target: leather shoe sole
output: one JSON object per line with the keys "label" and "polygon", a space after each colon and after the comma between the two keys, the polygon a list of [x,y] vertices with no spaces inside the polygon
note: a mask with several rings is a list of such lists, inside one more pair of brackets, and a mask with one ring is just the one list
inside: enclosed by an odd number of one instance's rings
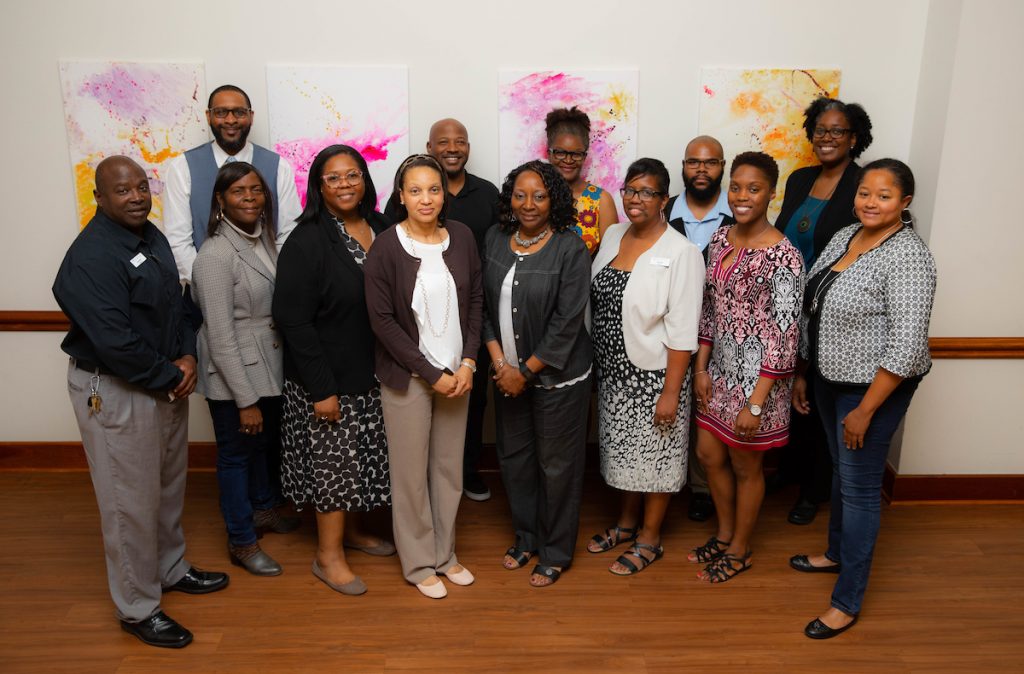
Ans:
{"label": "leather shoe sole", "polygon": [[120,620],[122,630],[135,636],[145,644],[157,647],[170,648],[182,648],[190,644],[193,640],[192,633],[159,610],[157,613],[142,621],[135,623]]}
{"label": "leather shoe sole", "polygon": [[229,578],[227,574],[219,572],[207,572],[191,567],[178,582],[171,586],[163,588],[163,592],[179,591],[188,594],[207,594],[225,589],[229,583]]}
{"label": "leather shoe sole", "polygon": [[822,622],[820,618],[816,618],[809,623],[805,628],[804,632],[806,636],[812,639],[821,640],[833,638],[843,633],[856,624],[858,617],[854,616],[850,623],[840,628],[833,629]]}
{"label": "leather shoe sole", "polygon": [[795,555],[789,559],[789,565],[794,569],[801,572],[810,573],[829,573],[838,574],[841,570],[841,564],[835,564],[828,566],[815,566],[811,564],[807,555]]}

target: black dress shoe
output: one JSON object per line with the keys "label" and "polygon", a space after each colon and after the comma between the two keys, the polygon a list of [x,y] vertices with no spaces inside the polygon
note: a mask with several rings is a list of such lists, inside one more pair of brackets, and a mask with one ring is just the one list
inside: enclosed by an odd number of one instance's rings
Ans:
{"label": "black dress shoe", "polygon": [[807,624],[804,631],[805,635],[810,638],[820,640],[829,639],[839,635],[853,626],[857,621],[857,616],[853,616],[851,622],[840,628],[833,629],[821,621],[820,618],[816,618]]}
{"label": "black dress shoe", "polygon": [[163,588],[163,592],[178,591],[190,594],[203,594],[215,592],[226,588],[230,582],[227,574],[220,572],[209,572],[200,570],[194,567],[190,567],[183,577],[173,585]]}
{"label": "black dress shoe", "polygon": [[193,636],[191,632],[162,612],[159,611],[143,621],[135,622],[121,621],[121,626],[124,631],[132,634],[148,645],[167,648],[183,648],[192,642]]}
{"label": "black dress shoe", "polygon": [[806,525],[813,522],[818,511],[818,505],[806,499],[801,497],[792,508],[787,518],[790,523],[797,525]]}
{"label": "black dress shoe", "polygon": [[694,492],[691,496],[690,502],[688,508],[688,518],[693,521],[702,522],[709,520],[715,514],[715,506],[710,496],[706,493]]}
{"label": "black dress shoe", "polygon": [[807,573],[833,573],[838,574],[841,570],[841,564],[835,564],[828,566],[812,566],[807,555],[795,555],[789,559],[789,565],[795,570]]}

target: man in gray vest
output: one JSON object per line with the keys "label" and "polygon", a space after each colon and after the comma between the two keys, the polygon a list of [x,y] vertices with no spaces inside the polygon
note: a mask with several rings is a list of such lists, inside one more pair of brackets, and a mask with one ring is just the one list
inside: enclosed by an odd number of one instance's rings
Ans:
{"label": "man in gray vest", "polygon": [[206,237],[216,174],[223,164],[233,161],[244,161],[254,165],[271,188],[275,216],[278,248],[282,246],[301,210],[291,167],[276,153],[247,141],[253,119],[250,99],[244,91],[233,85],[221,85],[210,94],[206,115],[214,140],[189,150],[174,160],[169,166],[164,197],[164,231],[171,246],[181,279],[190,284],[192,268],[197,252]]}

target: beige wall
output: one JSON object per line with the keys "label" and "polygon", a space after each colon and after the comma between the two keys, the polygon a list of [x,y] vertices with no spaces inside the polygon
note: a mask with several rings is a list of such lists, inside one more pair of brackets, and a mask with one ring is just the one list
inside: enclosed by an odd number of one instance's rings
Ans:
{"label": "beige wall", "polygon": [[[266,62],[409,64],[411,137],[418,148],[432,120],[455,114],[468,124],[474,144],[470,170],[497,181],[497,69],[504,67],[637,67],[641,70],[639,152],[678,166],[682,147],[697,130],[699,70],[701,66],[836,66],[843,69],[842,98],[863,103],[875,121],[875,143],[863,158],[908,157],[921,179],[916,207],[939,263],[941,284],[932,334],[953,336],[1024,335],[1024,310],[1015,290],[1023,280],[1015,255],[1022,237],[1007,197],[1020,191],[1014,162],[1022,146],[1014,113],[1022,108],[1018,69],[1024,58],[1016,30],[1024,25],[1024,4],[1011,0],[867,0],[857,3],[815,0],[632,3],[592,0],[581,22],[578,5],[524,0],[514,5],[465,0],[435,3],[428,13],[420,2],[314,3],[317,9],[282,10],[280,2],[214,3],[197,0],[127,6],[110,0],[81,3],[17,0],[6,2],[0,29],[0,76],[8,105],[0,106],[0,132],[6,152],[0,196],[6,207],[0,261],[0,309],[54,309],[49,287],[61,257],[76,232],[57,66],[58,58],[204,60],[208,87],[231,81],[250,91],[257,114],[252,140],[266,142]],[[1024,472],[1011,442],[1021,428],[1001,429],[996,416],[1021,407],[1020,366],[1016,363],[939,362],[912,406],[899,462],[901,472]],[[77,439],[66,395],[58,334],[0,333],[0,364],[6,380],[0,395],[0,441]],[[212,439],[205,407],[195,400],[192,439]],[[970,453],[954,430],[975,440]],[[993,390],[1010,406],[992,405]]]}

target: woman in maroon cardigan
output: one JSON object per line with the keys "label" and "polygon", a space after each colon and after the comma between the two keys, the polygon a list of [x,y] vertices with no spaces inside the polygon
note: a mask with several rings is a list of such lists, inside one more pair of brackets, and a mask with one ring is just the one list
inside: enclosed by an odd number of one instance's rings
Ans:
{"label": "woman in maroon cardigan", "polygon": [[456,585],[471,585],[474,576],[458,562],[454,549],[455,519],[462,492],[462,457],[470,389],[480,337],[483,299],[479,258],[473,234],[464,224],[445,220],[448,194],[446,172],[430,155],[413,155],[400,166],[395,179],[395,191],[400,195],[399,222],[378,236],[365,265],[366,297],[371,326],[376,336],[376,373],[381,383],[385,427],[388,437],[395,539],[405,578],[427,596],[440,599],[448,593],[438,574],[442,574]]}

